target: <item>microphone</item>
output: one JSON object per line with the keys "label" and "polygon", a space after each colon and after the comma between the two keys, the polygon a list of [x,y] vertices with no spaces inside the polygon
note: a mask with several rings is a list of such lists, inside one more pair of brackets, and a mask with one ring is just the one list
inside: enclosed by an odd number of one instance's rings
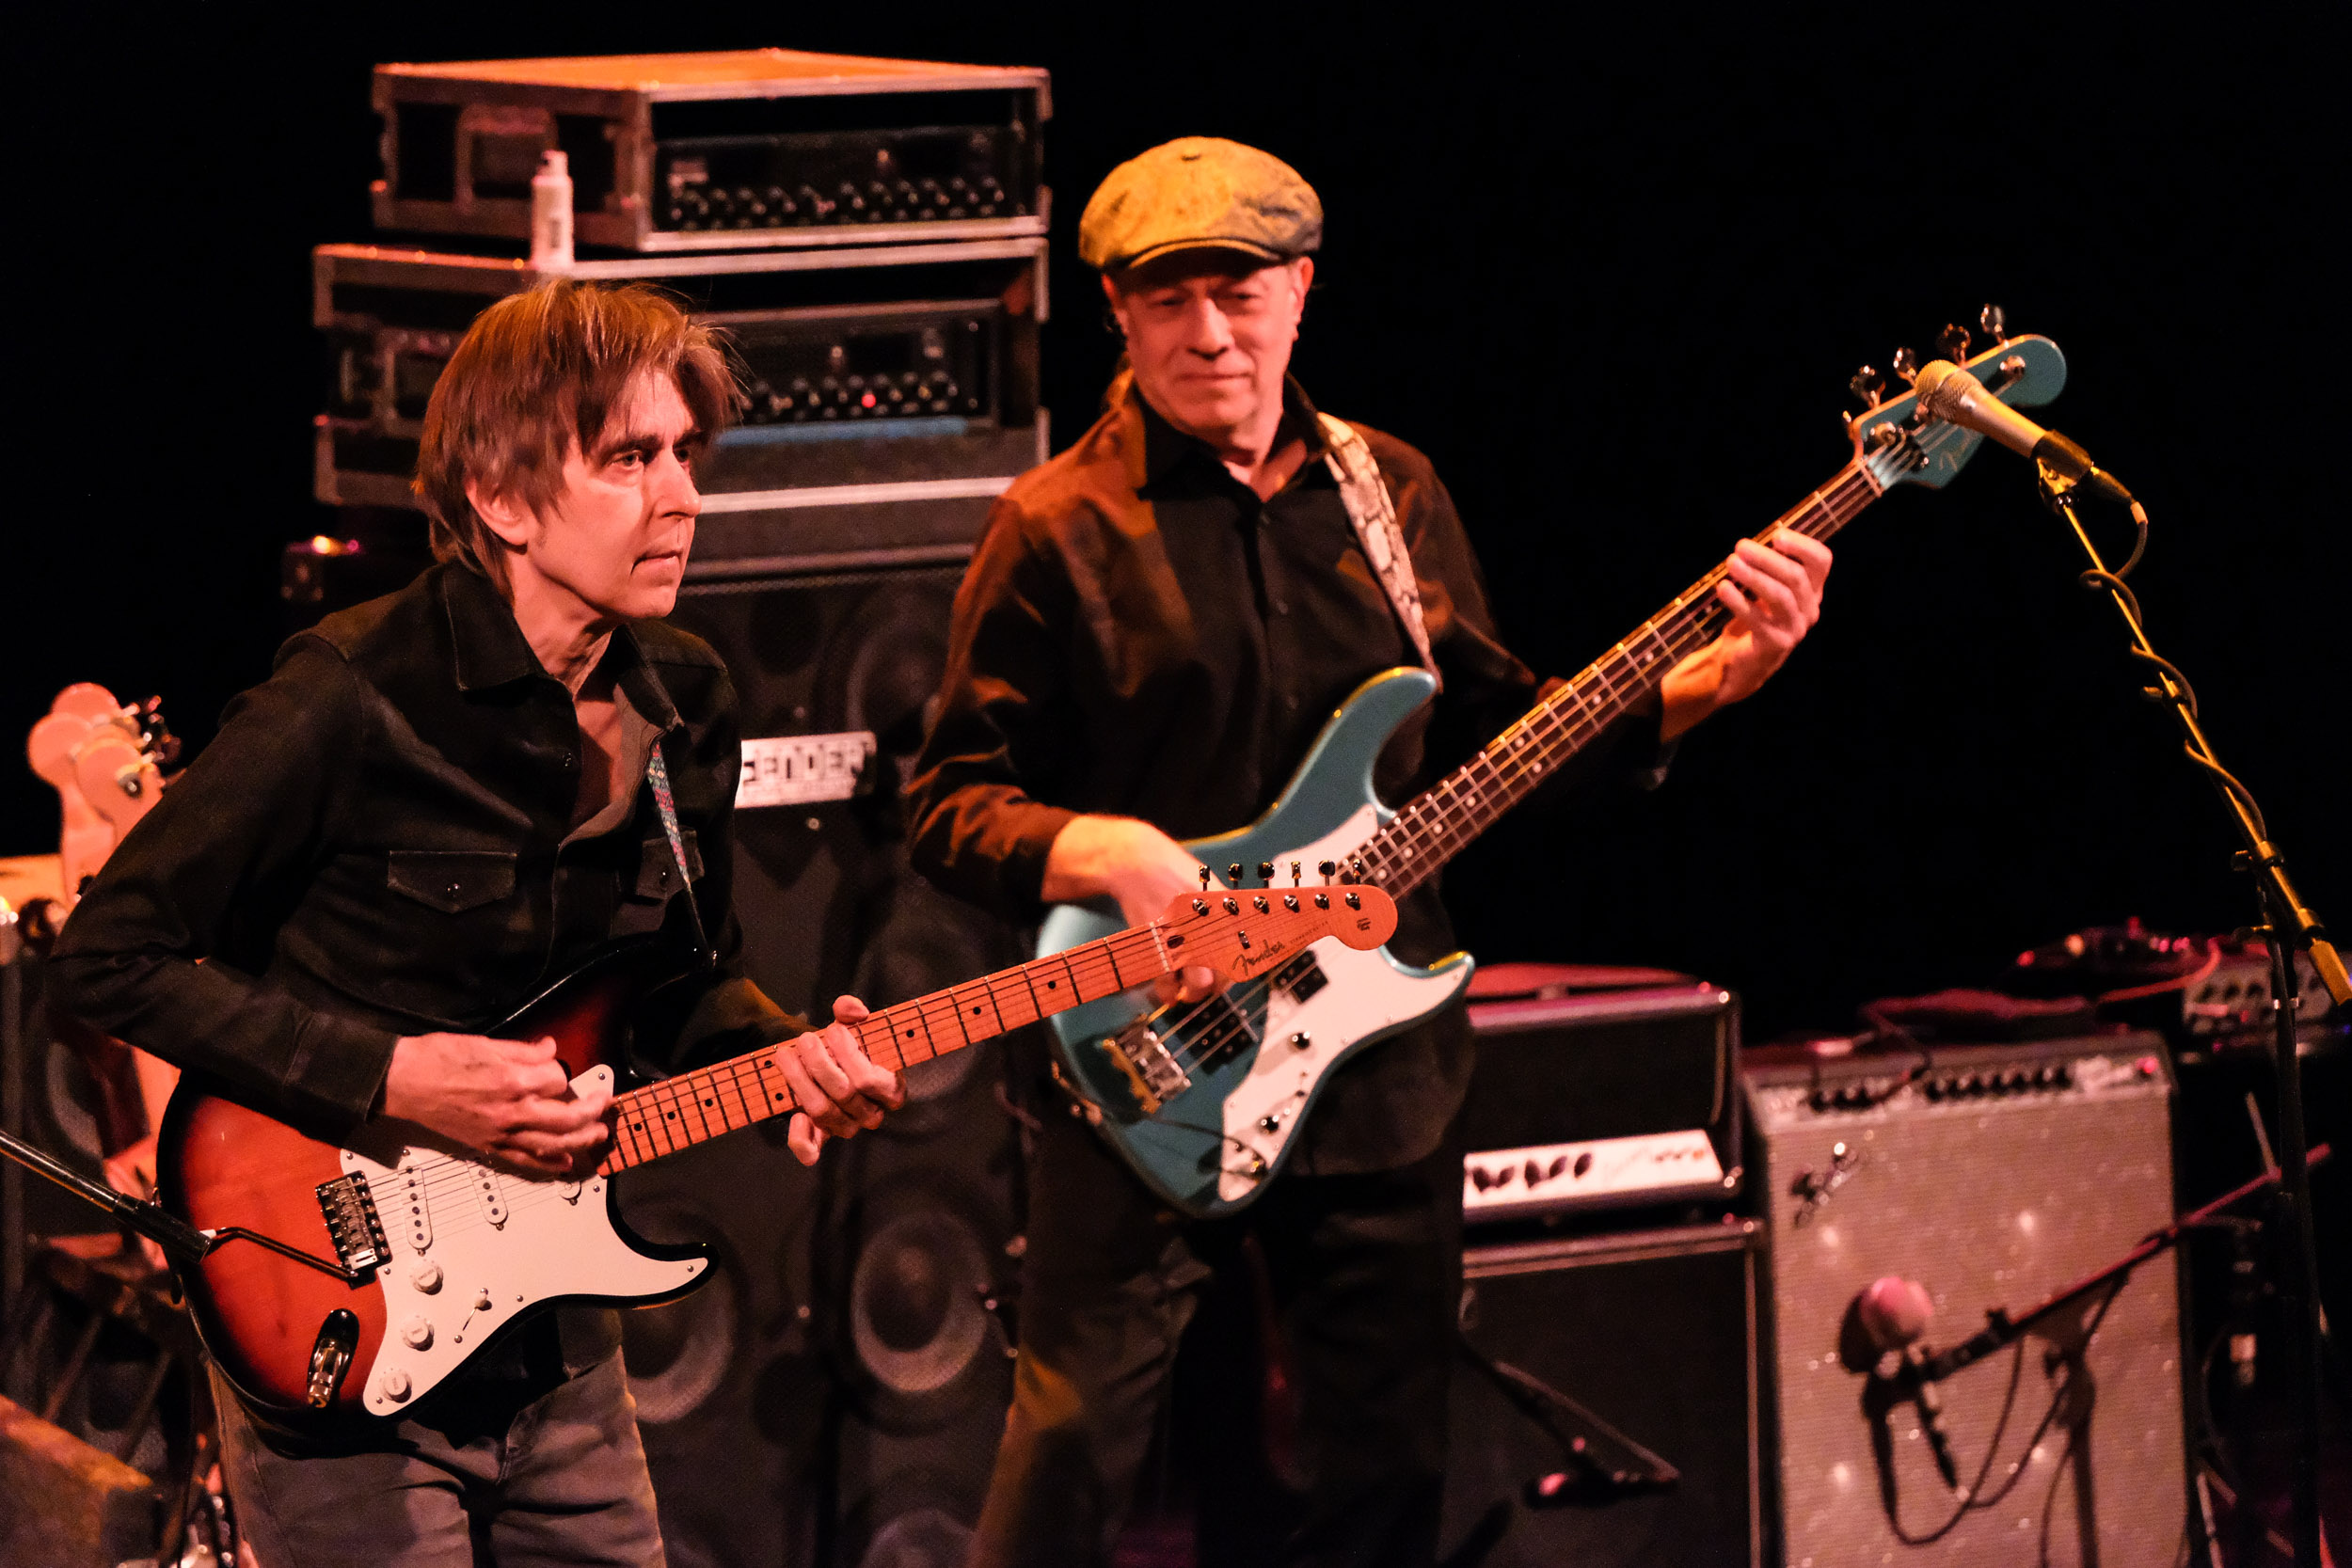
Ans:
{"label": "microphone", "polygon": [[1932,1297],[1919,1283],[1890,1275],[1876,1280],[1858,1297],[1854,1308],[1867,1338],[1883,1354],[1899,1356],[1903,1370],[1900,1378],[1917,1404],[1938,1469],[1949,1489],[1958,1494],[1962,1490],[1935,1381],[1924,1374],[1926,1355],[1918,1342],[1933,1315]]}
{"label": "microphone", "polygon": [[2042,427],[2004,404],[1972,375],[1948,360],[1931,360],[1918,368],[1914,384],[1921,408],[1932,417],[1988,436],[2070,480],[2083,483],[2123,506],[2136,504],[2126,487],[2099,467],[2083,449],[2061,435]]}

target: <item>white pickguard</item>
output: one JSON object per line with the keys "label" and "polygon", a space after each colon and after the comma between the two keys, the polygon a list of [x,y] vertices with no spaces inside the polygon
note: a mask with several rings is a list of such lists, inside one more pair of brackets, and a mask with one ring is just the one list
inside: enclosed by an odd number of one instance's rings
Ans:
{"label": "white pickguard", "polygon": [[[1264,1036],[1249,1071],[1223,1101],[1223,1127],[1228,1140],[1217,1188],[1220,1200],[1246,1199],[1273,1168],[1317,1083],[1354,1044],[1385,1029],[1433,1011],[1469,982],[1470,966],[1434,976],[1399,970],[1381,950],[1359,951],[1327,937],[1311,948],[1328,983],[1302,1004],[1279,990],[1269,999]],[[1294,858],[1309,867],[1326,859],[1343,863],[1381,824],[1375,810],[1369,803],[1326,837],[1295,852]]]}
{"label": "white pickguard", "polygon": [[[365,1369],[364,1402],[371,1415],[390,1416],[414,1403],[453,1371],[493,1333],[536,1304],[559,1297],[641,1298],[673,1294],[698,1278],[707,1264],[704,1259],[663,1260],[647,1258],[625,1242],[610,1222],[606,1179],[566,1183],[522,1178],[427,1148],[404,1148],[389,1164],[345,1149],[343,1170],[362,1176],[374,1196],[387,1243],[388,1261],[376,1274],[387,1309],[387,1333],[373,1365]],[[573,1082],[575,1088],[612,1087],[612,1072],[601,1065]]]}

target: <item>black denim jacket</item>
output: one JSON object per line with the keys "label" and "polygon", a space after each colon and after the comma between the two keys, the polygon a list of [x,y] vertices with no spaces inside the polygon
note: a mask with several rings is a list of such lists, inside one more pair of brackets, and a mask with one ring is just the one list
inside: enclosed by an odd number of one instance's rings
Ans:
{"label": "black denim jacket", "polygon": [[[338,614],[283,645],[271,678],[231,703],[218,735],[116,851],[70,918],[50,967],[51,1003],[174,1064],[213,1075],[230,1094],[315,1136],[335,1138],[370,1114],[399,1035],[481,1028],[501,1018],[612,937],[672,927],[691,933],[671,851],[649,787],[575,832],[580,739],[569,693],[541,667],[501,594],[475,571],[444,563],[399,593]],[[739,759],[736,694],[708,645],[661,623],[618,629],[606,655],[622,695],[660,742],[670,773],[701,919],[722,955],[672,1039],[637,1042],[656,1069],[676,1069],[803,1031],[742,975],[730,904],[730,826]]]}

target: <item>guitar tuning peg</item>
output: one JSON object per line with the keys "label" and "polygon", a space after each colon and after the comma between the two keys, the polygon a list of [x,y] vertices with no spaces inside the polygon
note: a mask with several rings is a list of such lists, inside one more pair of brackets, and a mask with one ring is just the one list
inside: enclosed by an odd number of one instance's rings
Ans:
{"label": "guitar tuning peg", "polygon": [[2005,345],[2008,341],[2005,314],[2001,307],[1993,303],[1987,303],[1981,309],[1979,315],[1979,326],[1998,345]]}
{"label": "guitar tuning peg", "polygon": [[1971,335],[1964,327],[1957,324],[1948,324],[1939,335],[1937,341],[1939,351],[1954,364],[1965,363],[1971,343]]}
{"label": "guitar tuning peg", "polygon": [[1327,885],[1338,869],[1335,862],[1327,859],[1318,863],[1318,870]]}
{"label": "guitar tuning peg", "polygon": [[1200,867],[1200,886],[1203,892],[1208,891],[1213,874],[1208,866],[1204,864]]}
{"label": "guitar tuning peg", "polygon": [[1275,873],[1275,864],[1271,862],[1260,862],[1257,867],[1257,873],[1262,886],[1270,886]]}
{"label": "guitar tuning peg", "polygon": [[1290,871],[1295,887],[1301,884],[1301,863],[1295,860],[1291,863]]}
{"label": "guitar tuning peg", "polygon": [[1873,367],[1865,363],[1849,381],[1849,390],[1867,409],[1875,408],[1883,399],[1883,382],[1882,374]]}
{"label": "guitar tuning peg", "polygon": [[1895,374],[1906,384],[1914,383],[1919,363],[1916,354],[1907,346],[1896,348],[1892,356],[1891,365]]}
{"label": "guitar tuning peg", "polygon": [[1238,887],[1242,885],[1244,867],[1242,863],[1230,863],[1228,869],[1228,882],[1230,886]]}

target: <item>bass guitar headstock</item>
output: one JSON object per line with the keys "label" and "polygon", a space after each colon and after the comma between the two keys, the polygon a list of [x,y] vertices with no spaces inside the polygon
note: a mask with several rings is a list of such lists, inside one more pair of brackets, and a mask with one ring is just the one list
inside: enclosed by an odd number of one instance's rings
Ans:
{"label": "bass guitar headstock", "polygon": [[[1973,455],[1983,437],[1960,427],[1921,418],[1916,392],[1910,388],[1921,362],[1910,348],[1897,348],[1889,364],[1904,389],[1888,397],[1884,379],[1875,367],[1863,365],[1848,385],[1865,410],[1846,420],[1858,458],[1883,490],[1903,483],[1939,488],[1949,483]],[[1960,365],[2007,404],[2021,408],[2040,406],[2054,401],[2065,386],[2067,362],[2054,341],[2039,336],[2008,337],[2003,310],[1988,303],[1979,313],[1979,326],[1994,343],[1971,358],[1972,334],[1958,325],[1947,325],[1938,337],[1939,355]]]}

